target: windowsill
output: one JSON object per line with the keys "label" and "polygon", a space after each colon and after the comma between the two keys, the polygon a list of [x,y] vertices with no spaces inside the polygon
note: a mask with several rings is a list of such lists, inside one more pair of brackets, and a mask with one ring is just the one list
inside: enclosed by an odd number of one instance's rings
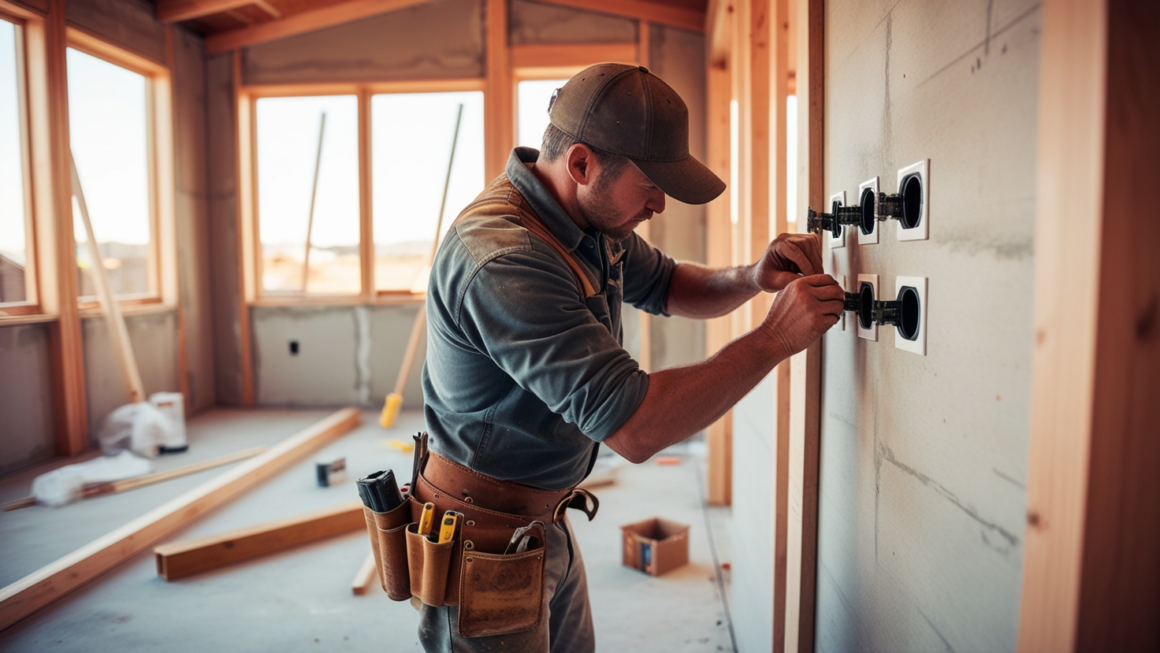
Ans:
{"label": "windowsill", "polygon": [[246,302],[251,307],[308,307],[331,306],[337,307],[350,306],[410,305],[424,303],[426,299],[426,293],[417,294],[405,293],[383,293],[367,301],[362,296],[351,296],[273,297],[266,297]]}
{"label": "windowsill", "polygon": [[54,322],[59,318],[56,314],[36,313],[25,314],[9,315],[0,314],[0,327]]}
{"label": "windowsill", "polygon": [[[121,302],[120,306],[122,315],[127,316],[149,314],[167,312],[176,310],[176,306],[158,301],[146,303],[131,303]],[[101,317],[105,314],[99,305],[94,307],[87,307],[80,309],[79,314],[82,319],[88,318]]]}

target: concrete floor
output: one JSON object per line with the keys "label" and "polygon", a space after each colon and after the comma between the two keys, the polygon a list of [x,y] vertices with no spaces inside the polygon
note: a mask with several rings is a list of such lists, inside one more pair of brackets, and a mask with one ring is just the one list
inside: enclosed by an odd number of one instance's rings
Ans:
{"label": "concrete floor", "polygon": [[[0,633],[0,651],[245,651],[420,650],[416,636],[417,613],[406,603],[393,603],[377,586],[367,596],[353,596],[349,583],[369,549],[364,531],[175,582],[166,582],[157,575],[151,551],[142,552],[85,586]],[[596,489],[602,507],[594,523],[573,510],[572,520],[585,556],[599,651],[735,651],[728,612],[729,577],[717,563],[730,560],[728,509],[706,508],[703,501],[703,459],[695,443],[667,452],[682,455],[681,465],[621,465],[616,484]],[[91,499],[60,508],[36,507],[0,514],[0,584],[12,582],[223,471],[217,469],[133,491]],[[363,426],[268,482],[167,539],[171,541],[203,536],[340,503],[357,497],[352,479],[331,488],[318,488],[314,481],[313,458],[346,455],[351,479],[385,467],[409,471],[411,457],[387,446],[375,414],[366,412]],[[222,410],[198,416],[189,423],[190,452],[158,460],[159,471],[262,444],[273,444],[326,415],[329,411]],[[620,525],[655,515],[690,524],[690,565],[656,579],[620,565]],[[26,495],[33,476],[65,463],[61,461],[0,479],[0,503]],[[388,436],[403,438],[422,428],[421,412],[405,410]]]}

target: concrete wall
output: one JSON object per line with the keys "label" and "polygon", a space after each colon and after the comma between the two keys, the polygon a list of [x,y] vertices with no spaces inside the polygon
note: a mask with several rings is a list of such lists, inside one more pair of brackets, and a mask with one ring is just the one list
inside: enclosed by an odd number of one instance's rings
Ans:
{"label": "concrete wall", "polygon": [[1022,568],[1031,361],[1038,68],[1040,16],[1037,0],[975,0],[951,4],[914,0],[896,3],[837,0],[826,3],[826,195],[844,189],[853,200],[860,183],[879,174],[885,191],[896,192],[896,170],[929,157],[930,240],[898,243],[895,223],[881,228],[880,243],[837,249],[834,264],[842,274],[875,273],[892,296],[896,275],[929,276],[927,356],[923,357],[894,348],[894,328],[880,326],[878,343],[856,338],[852,330],[825,335],[822,402],[817,644],[818,651],[999,651],[1015,649]]}
{"label": "concrete wall", "polygon": [[39,324],[0,327],[0,475],[50,458],[55,454],[56,444],[53,432],[51,354],[49,344],[49,325]]}

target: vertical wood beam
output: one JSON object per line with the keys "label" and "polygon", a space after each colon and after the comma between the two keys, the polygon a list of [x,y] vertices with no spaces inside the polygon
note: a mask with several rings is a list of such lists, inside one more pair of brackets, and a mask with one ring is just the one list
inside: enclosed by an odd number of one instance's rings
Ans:
{"label": "vertical wood beam", "polygon": [[[731,69],[728,54],[710,58],[707,73],[707,166],[722,179],[730,180],[731,144]],[[707,434],[708,460],[707,500],[710,505],[730,505],[732,500],[732,411],[709,427]],[[724,193],[706,206],[706,264],[712,267],[729,267],[732,263],[732,225],[730,217],[732,191]],[[706,351],[710,355],[718,351],[731,340],[731,317],[725,316],[709,320],[706,325]],[[728,44],[730,21],[724,16],[717,16],[717,20],[724,24],[724,29],[710,32],[710,39],[722,38]],[[726,50],[727,45],[711,43],[708,50],[712,52]]]}
{"label": "vertical wood beam", "polygon": [[1020,651],[1153,650],[1160,648],[1160,561],[1160,447],[1153,414],[1160,395],[1160,227],[1155,219],[1138,219],[1149,211],[1150,193],[1160,166],[1153,153],[1160,147],[1160,92],[1153,80],[1160,74],[1160,46],[1153,36],[1160,27],[1160,6],[1126,0],[1064,0],[1044,4],[1040,72],[1035,300],[1035,339],[1027,499],[1028,509],[1019,638]]}
{"label": "vertical wood beam", "polygon": [[[763,241],[756,240],[752,243],[755,256],[763,254],[771,239],[787,231],[786,212],[786,150],[787,146],[786,113],[788,71],[788,0],[771,0],[766,21],[769,47],[767,55],[768,79],[768,177],[754,180],[757,186],[768,184],[767,198],[768,224]],[[784,651],[786,620],[786,591],[789,455],[790,395],[791,362],[786,360],[777,366],[775,390],[774,461],[773,477],[774,537],[773,639],[775,652]],[[768,294],[763,294],[766,302],[755,305],[754,325],[766,317],[770,303]],[[760,232],[755,228],[755,236]]]}
{"label": "vertical wood beam", "polygon": [[249,304],[257,295],[258,246],[255,215],[256,211],[255,160],[256,139],[253,100],[242,92],[242,71],[241,50],[236,50],[233,55],[232,79],[234,110],[233,114],[237,153],[237,208],[239,287],[239,346],[242,377],[243,405],[249,406],[255,403]]}
{"label": "vertical wood beam", "polygon": [[484,99],[485,143],[485,173],[489,181],[503,173],[511,149],[515,143],[514,87],[513,83],[508,32],[508,0],[486,0],[485,36],[486,52],[486,87]]}
{"label": "vertical wood beam", "polygon": [[[652,358],[652,324],[651,315],[644,311],[639,311],[640,350],[638,360],[641,368],[647,372],[653,371]],[[650,67],[651,24],[645,20],[638,21],[637,60],[638,65]],[[637,229],[637,233],[652,245],[651,228],[651,221],[643,221]]]}
{"label": "vertical wood beam", "polygon": [[[817,543],[817,519],[820,421],[820,382],[822,343],[818,341],[791,359],[791,368],[786,585],[785,652],[810,653],[814,650],[814,633]],[[798,130],[798,196],[811,205],[821,205],[824,198],[823,131],[824,19],[824,0],[794,0],[796,10],[790,26],[797,48],[795,79],[798,108],[798,124],[789,126]]]}
{"label": "vertical wood beam", "polygon": [[[749,263],[759,260],[771,240],[771,102],[771,50],[773,35],[771,27],[771,0],[749,0],[738,3],[747,9],[743,14],[746,32],[748,67],[742,79],[741,110],[742,143],[746,145],[742,150],[744,161],[741,178],[743,261]],[[768,312],[772,299],[765,293],[759,293],[749,304],[747,331],[759,325]]]}
{"label": "vertical wood beam", "polygon": [[360,192],[360,283],[362,302],[372,302],[376,296],[375,277],[375,252],[373,226],[373,208],[371,158],[371,116],[370,112],[371,92],[364,86],[360,86],[358,93],[359,182]]}
{"label": "vertical wood beam", "polygon": [[[48,116],[47,125],[35,126],[34,141],[48,147],[48,158],[41,157],[33,174],[42,181],[37,183],[37,209],[50,210],[53,217],[52,234],[38,234],[51,246],[48,251],[42,250],[41,267],[46,274],[44,287],[50,287],[44,298],[44,311],[57,314],[57,320],[49,329],[56,403],[55,414],[58,454],[74,455],[88,449],[89,438],[82,335],[78,303],[78,277],[72,216],[68,99],[66,53],[67,45],[66,0],[49,0],[43,35],[46,94],[32,93],[33,99],[47,97],[47,106],[32,106],[32,115]],[[33,75],[32,87],[40,83]]]}

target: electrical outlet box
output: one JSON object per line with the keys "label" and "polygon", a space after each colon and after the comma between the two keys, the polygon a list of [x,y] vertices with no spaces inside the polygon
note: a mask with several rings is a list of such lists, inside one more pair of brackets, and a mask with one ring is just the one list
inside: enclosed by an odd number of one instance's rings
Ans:
{"label": "electrical outlet box", "polygon": [[[847,286],[847,277],[843,274],[837,274],[833,276],[845,293],[850,291]],[[837,326],[841,331],[847,331],[847,322],[846,311],[843,311],[839,319]]]}
{"label": "electrical outlet box", "polygon": [[879,190],[879,176],[862,183],[859,187],[858,203],[862,210],[861,224],[855,230],[857,234],[858,245],[875,244],[879,243],[879,235],[878,222],[876,214],[876,207]]}
{"label": "electrical outlet box", "polygon": [[[839,238],[835,238],[829,233],[827,236],[831,249],[845,247],[846,241],[846,230],[842,229],[842,234]],[[846,206],[846,195],[845,190],[835,194],[830,197],[829,204],[824,210],[829,211],[833,206],[834,202],[839,202],[841,206]]]}
{"label": "electrical outlet box", "polygon": [[[875,300],[879,299],[879,277],[875,274],[859,274],[857,277],[857,287],[851,292],[861,292],[866,284],[870,285]],[[857,337],[873,341],[878,341],[878,324],[871,319],[868,327],[865,327],[861,319],[855,318]],[[867,315],[871,312],[867,310]]]}
{"label": "electrical outlet box", "polygon": [[929,240],[929,191],[930,187],[929,170],[929,158],[898,170],[898,192],[902,197],[904,204],[904,217],[899,220],[896,228],[897,240],[904,241]]}
{"label": "electrical outlet box", "polygon": [[[896,278],[895,297],[903,301],[902,309],[904,314],[904,319],[911,320],[914,316],[907,314],[916,311],[918,320],[917,329],[912,339],[907,339],[903,334],[901,329],[895,328],[895,344],[896,348],[923,356],[926,355],[927,330],[928,325],[927,314],[928,279],[924,277],[900,276]],[[903,295],[903,288],[913,288],[914,294]],[[911,303],[917,295],[917,308]]]}

